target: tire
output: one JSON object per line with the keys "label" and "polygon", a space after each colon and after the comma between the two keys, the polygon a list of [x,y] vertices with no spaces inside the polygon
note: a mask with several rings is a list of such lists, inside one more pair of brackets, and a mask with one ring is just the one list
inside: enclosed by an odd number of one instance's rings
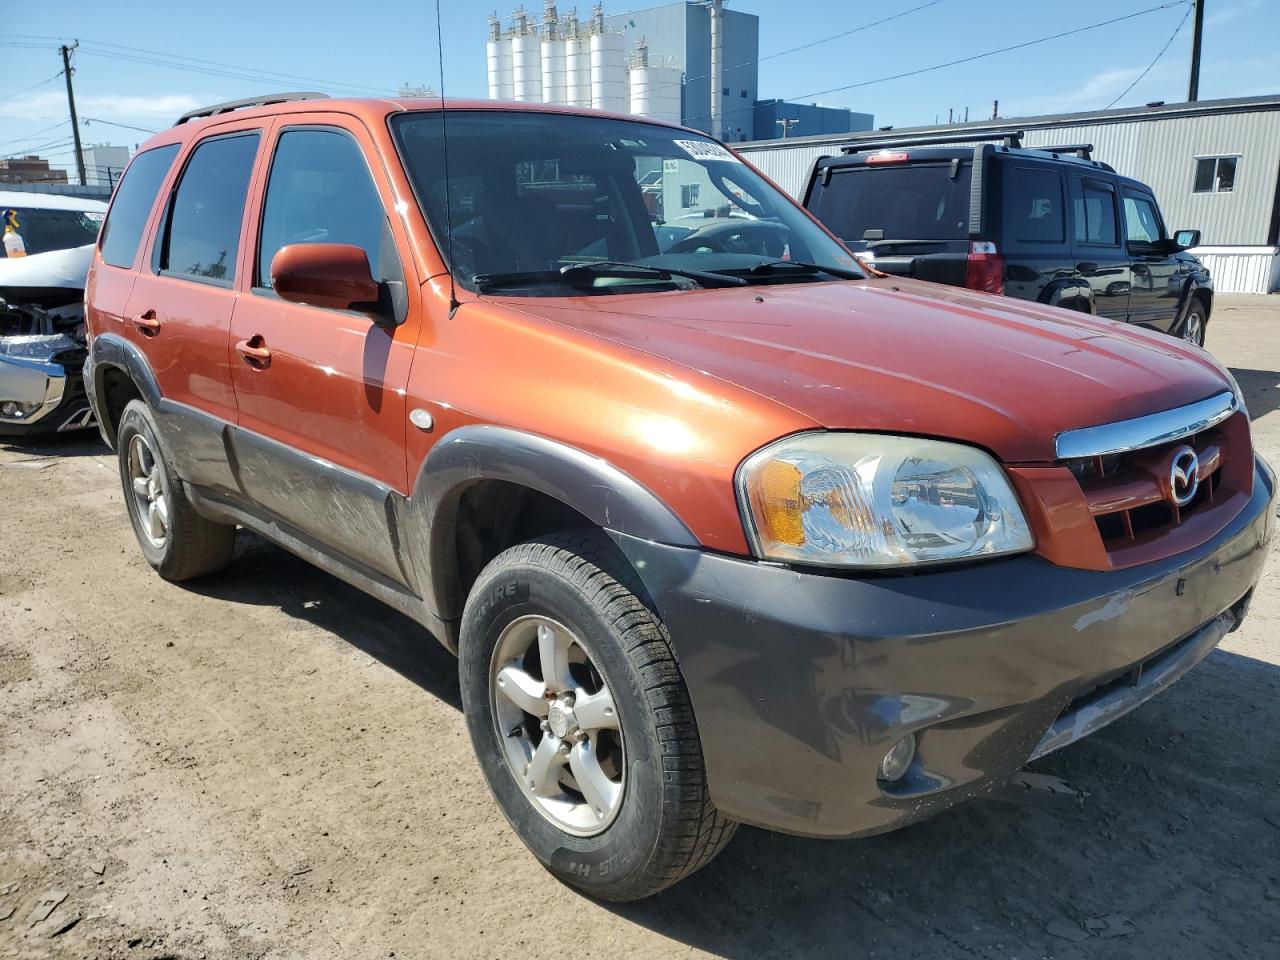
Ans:
{"label": "tire", "polygon": [[[709,797],[700,740],[688,695],[662,622],[636,595],[643,592],[630,568],[603,534],[588,530],[543,537],[508,549],[484,568],[469,596],[461,625],[459,670],[462,700],[468,728],[482,771],[506,818],[534,855],[560,880],[592,896],[611,901],[635,900],[657,893],[703,867],[726,846],[738,826],[717,812]],[[541,685],[561,687],[542,669],[545,643],[563,647],[576,697],[556,720],[560,699],[549,701],[548,714],[539,722]],[[547,743],[567,750],[573,736],[571,751],[553,778],[542,779],[559,798],[543,799],[534,787],[535,763]],[[513,676],[535,684],[520,697],[533,704],[533,714],[523,710],[498,688]],[[618,732],[602,726],[588,733],[603,694],[616,708]],[[598,769],[617,775],[607,790],[574,789],[595,780],[585,763],[595,756]],[[594,799],[615,797],[610,815]],[[575,708],[583,713],[569,724],[565,718]],[[528,642],[525,658],[510,658]],[[534,625],[537,639],[523,639]]]}
{"label": "tire", "polygon": [[1204,306],[1199,299],[1193,299],[1189,307],[1183,322],[1180,335],[1182,340],[1204,348],[1208,320],[1206,314]]}
{"label": "tire", "polygon": [[147,562],[166,580],[179,582],[214,573],[227,565],[235,548],[236,526],[217,523],[199,515],[186,497],[183,486],[165,460],[157,436],[152,413],[144,402],[134,399],[124,408],[118,429],[116,448],[126,506],[138,543]]}

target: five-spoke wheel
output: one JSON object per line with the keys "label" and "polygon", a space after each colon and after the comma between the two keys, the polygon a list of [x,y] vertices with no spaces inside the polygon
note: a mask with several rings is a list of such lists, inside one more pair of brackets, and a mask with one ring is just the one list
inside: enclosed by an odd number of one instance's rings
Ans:
{"label": "five-spoke wheel", "polygon": [[142,531],[154,546],[162,548],[168,535],[169,522],[169,502],[166,481],[154,451],[144,436],[138,432],[129,439],[127,464],[129,482],[138,513],[143,520]]}

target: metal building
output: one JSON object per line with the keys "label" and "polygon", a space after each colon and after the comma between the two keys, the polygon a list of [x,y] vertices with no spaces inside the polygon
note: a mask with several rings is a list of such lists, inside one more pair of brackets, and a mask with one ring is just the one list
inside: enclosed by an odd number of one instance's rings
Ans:
{"label": "metal building", "polygon": [[[1202,245],[1193,251],[1206,262],[1218,291],[1264,293],[1280,289],[1280,95],[1152,105],[1144,107],[893,130],[893,136],[972,132],[976,136],[1003,130],[1023,130],[1023,146],[1031,147],[1065,143],[1092,143],[1094,158],[1110,164],[1120,173],[1144,181],[1155,191],[1170,229],[1201,229]],[[885,137],[884,131],[751,142],[737,146],[748,159],[799,199],[817,157],[838,154],[842,146]]]}

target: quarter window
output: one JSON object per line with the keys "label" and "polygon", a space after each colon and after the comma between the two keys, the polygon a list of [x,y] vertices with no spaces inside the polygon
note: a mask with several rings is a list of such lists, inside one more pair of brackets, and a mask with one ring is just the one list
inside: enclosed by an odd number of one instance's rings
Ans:
{"label": "quarter window", "polygon": [[1074,200],[1074,237],[1077,242],[1095,245],[1117,245],[1115,192],[1107,188],[1086,182],[1081,184],[1081,197]]}
{"label": "quarter window", "polygon": [[178,144],[173,144],[156,148],[139,154],[133,159],[117,189],[107,220],[102,229],[101,256],[104,262],[114,267],[129,268],[133,265],[146,223],[160,187],[178,152]]}
{"label": "quarter window", "polygon": [[300,243],[338,243],[354,245],[365,251],[374,279],[382,282],[402,279],[389,223],[360,148],[353,138],[340,130],[309,128],[283,131],[278,140],[265,196],[256,269],[256,286],[270,288],[270,264],[276,253],[286,245]]}
{"label": "quarter window", "polygon": [[247,189],[260,137],[257,132],[210,139],[200,143],[192,154],[173,197],[158,265],[162,272],[229,286],[234,282],[239,240]]}
{"label": "quarter window", "polygon": [[1194,186],[1194,193],[1224,193],[1233,191],[1239,157],[1233,156],[1198,158],[1196,162]]}
{"label": "quarter window", "polygon": [[1056,171],[1016,168],[1012,172],[1011,187],[1007,195],[1006,221],[1009,233],[1015,241],[1036,244],[1061,243],[1065,240],[1063,207],[1062,178]]}

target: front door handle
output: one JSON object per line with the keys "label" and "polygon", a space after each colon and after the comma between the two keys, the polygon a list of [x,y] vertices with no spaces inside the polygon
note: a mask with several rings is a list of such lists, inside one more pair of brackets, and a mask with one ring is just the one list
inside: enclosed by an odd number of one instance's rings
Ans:
{"label": "front door handle", "polygon": [[236,349],[250,366],[256,369],[264,369],[270,365],[272,355],[270,350],[263,346],[264,341],[262,335],[256,335],[251,338],[236,342]]}
{"label": "front door handle", "polygon": [[147,336],[153,337],[159,333],[161,328],[161,323],[158,319],[155,310],[149,310],[132,318],[136,328],[142,333]]}

